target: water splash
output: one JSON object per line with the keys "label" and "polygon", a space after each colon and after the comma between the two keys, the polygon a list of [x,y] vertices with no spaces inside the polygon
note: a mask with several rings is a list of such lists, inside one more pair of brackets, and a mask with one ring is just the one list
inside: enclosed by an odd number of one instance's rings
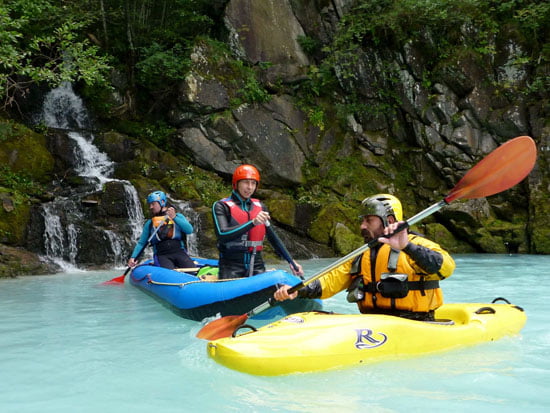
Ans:
{"label": "water splash", "polygon": [[40,120],[44,122],[46,126],[67,130],[86,129],[91,129],[91,125],[87,110],[81,98],[76,95],[71,84],[65,82],[58,87],[50,91],[45,97],[41,113]]}
{"label": "water splash", "polygon": [[111,181],[110,177],[114,170],[114,164],[105,153],[99,151],[97,147],[93,143],[93,139],[88,141],[84,136],[77,132],[69,132],[68,136],[76,142],[79,151],[75,151],[75,161],[76,165],[75,172],[80,176],[94,180],[94,178],[98,180],[97,190],[106,182]]}

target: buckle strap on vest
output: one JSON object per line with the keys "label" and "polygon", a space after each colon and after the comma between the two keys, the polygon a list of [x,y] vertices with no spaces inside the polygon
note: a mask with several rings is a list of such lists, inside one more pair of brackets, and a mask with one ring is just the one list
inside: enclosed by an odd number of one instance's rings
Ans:
{"label": "buckle strap on vest", "polygon": [[[420,290],[420,291],[439,288],[439,280],[431,280],[427,281],[408,281],[408,289],[411,290]],[[373,294],[377,293],[378,291],[375,283],[370,282],[363,287],[363,291]]]}
{"label": "buckle strap on vest", "polygon": [[396,250],[392,248],[391,249],[388,259],[388,270],[391,272],[395,272],[397,268],[398,258],[399,258],[400,250]]}
{"label": "buckle strap on vest", "polygon": [[263,241],[244,241],[243,244],[244,246],[249,247],[256,247],[261,246],[263,245]]}
{"label": "buckle strap on vest", "polygon": [[241,238],[228,242],[224,244],[226,250],[230,249],[243,248],[255,248],[263,246],[263,241],[251,241],[247,240],[247,234],[242,234]]}

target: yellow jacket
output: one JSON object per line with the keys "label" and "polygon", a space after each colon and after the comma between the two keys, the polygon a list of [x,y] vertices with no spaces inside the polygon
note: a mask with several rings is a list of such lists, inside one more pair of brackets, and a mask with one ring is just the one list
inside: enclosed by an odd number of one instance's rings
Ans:
{"label": "yellow jacket", "polygon": [[[363,282],[366,287],[364,297],[358,304],[359,310],[364,313],[368,313],[372,309],[393,309],[420,312],[434,310],[443,304],[443,293],[439,287],[433,288],[428,287],[431,283],[421,284],[430,281],[437,281],[449,277],[454,271],[455,263],[451,256],[436,243],[417,235],[408,234],[409,242],[407,247],[399,253],[397,260],[397,268],[392,272],[388,267],[389,258],[391,249],[389,245],[383,243],[379,249],[368,250],[358,258],[353,259],[346,262],[320,279],[321,289],[321,298],[328,298],[349,287],[353,279],[358,276],[362,276]],[[377,286],[381,279],[381,274],[391,272],[406,274],[409,285],[412,287],[404,298],[386,298],[377,290]],[[434,272],[429,273],[426,269],[421,267],[414,257],[422,261]],[[356,269],[358,259],[360,259],[360,268],[357,275],[352,275],[352,267]],[[371,269],[371,257],[375,259],[374,272],[374,278]],[[421,289],[424,284],[427,288]]]}

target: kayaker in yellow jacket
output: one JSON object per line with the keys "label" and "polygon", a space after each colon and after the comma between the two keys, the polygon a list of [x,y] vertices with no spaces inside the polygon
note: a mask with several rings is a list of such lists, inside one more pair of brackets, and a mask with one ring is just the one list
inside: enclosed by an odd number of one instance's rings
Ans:
{"label": "kayaker in yellow jacket", "polygon": [[434,310],[443,305],[443,294],[438,281],[450,276],[454,272],[455,262],[442,247],[418,234],[411,233],[406,230],[399,232],[392,236],[402,218],[402,207],[400,202],[395,196],[387,194],[377,194],[363,200],[360,229],[366,243],[380,236],[378,244],[361,255],[348,261],[290,296],[287,291],[291,286],[285,285],[278,289],[273,296],[278,300],[293,299],[298,296],[308,298],[328,298],[345,289],[348,291],[348,301],[357,303],[361,313],[387,314],[413,319],[429,321],[434,319]]}

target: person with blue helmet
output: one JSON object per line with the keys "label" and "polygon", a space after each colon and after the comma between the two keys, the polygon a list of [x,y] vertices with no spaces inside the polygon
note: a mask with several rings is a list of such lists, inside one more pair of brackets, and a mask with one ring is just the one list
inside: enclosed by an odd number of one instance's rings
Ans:
{"label": "person with blue helmet", "polygon": [[166,194],[161,191],[154,191],[148,195],[147,201],[151,218],[145,222],[141,236],[128,261],[128,267],[135,267],[138,262],[139,254],[146,246],[149,241],[153,247],[155,265],[171,269],[178,268],[194,268],[196,266],[187,253],[185,245],[186,235],[193,233],[193,227],[181,213],[177,213],[174,207],[168,204]]}

